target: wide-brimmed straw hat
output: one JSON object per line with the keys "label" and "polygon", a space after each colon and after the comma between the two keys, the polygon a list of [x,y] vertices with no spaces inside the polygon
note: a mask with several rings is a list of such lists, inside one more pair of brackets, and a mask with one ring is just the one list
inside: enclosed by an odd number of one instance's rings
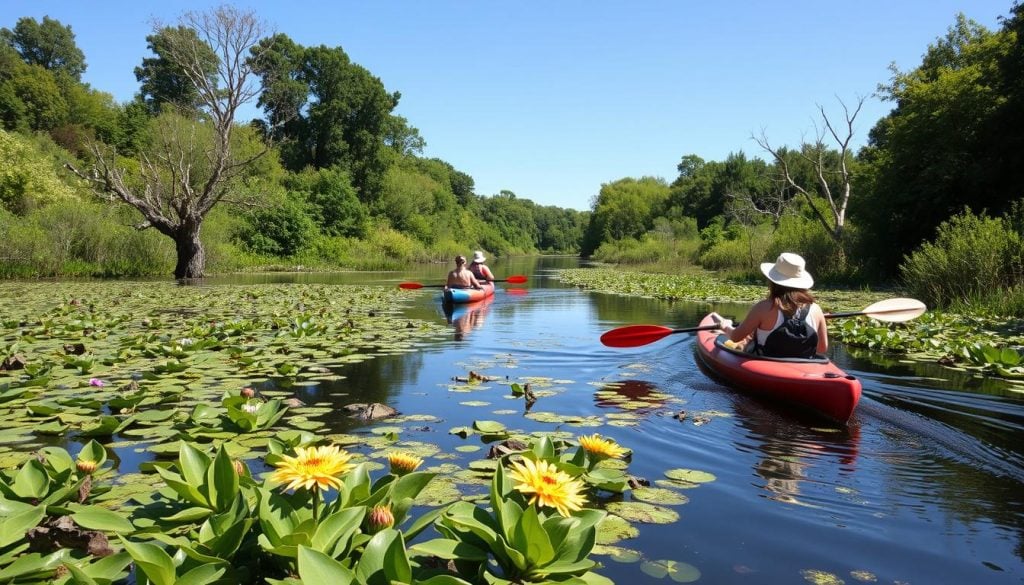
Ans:
{"label": "wide-brimmed straw hat", "polygon": [[813,285],[813,277],[805,270],[805,260],[799,255],[792,253],[781,253],[775,263],[761,263],[761,270],[770,281],[783,286],[799,289],[810,289]]}
{"label": "wide-brimmed straw hat", "polygon": [[473,254],[472,262],[477,263],[483,263],[486,259],[482,251],[477,250]]}

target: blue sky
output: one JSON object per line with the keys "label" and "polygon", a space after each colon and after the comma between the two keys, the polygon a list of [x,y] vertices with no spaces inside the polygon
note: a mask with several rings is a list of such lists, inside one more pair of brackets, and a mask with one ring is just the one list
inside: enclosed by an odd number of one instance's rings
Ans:
{"label": "blue sky", "polygon": [[[477,194],[490,195],[505,189],[544,205],[588,209],[601,184],[625,177],[657,176],[673,181],[681,156],[694,153],[708,160],[723,160],[731,151],[764,157],[750,136],[764,131],[773,144],[795,144],[813,136],[818,104],[837,117],[842,113],[838,98],[852,105],[859,96],[869,96],[856,126],[858,144],[865,142],[868,129],[892,107],[871,96],[889,77],[890,62],[905,70],[918,66],[927,46],[945,33],[959,11],[992,29],[1012,6],[1012,0],[895,0],[755,2],[554,0],[509,2],[483,1],[335,1],[327,2],[236,2],[239,8],[255,10],[270,27],[304,45],[339,46],[402,97],[396,112],[418,128],[428,144],[424,156],[442,158],[475,178]],[[21,16],[56,18],[72,28],[89,65],[83,80],[125,102],[138,90],[133,70],[148,53],[145,40],[154,18],[173,23],[184,10],[205,10],[218,3],[187,1],[132,1],[4,0],[0,5],[0,26],[11,28]]]}

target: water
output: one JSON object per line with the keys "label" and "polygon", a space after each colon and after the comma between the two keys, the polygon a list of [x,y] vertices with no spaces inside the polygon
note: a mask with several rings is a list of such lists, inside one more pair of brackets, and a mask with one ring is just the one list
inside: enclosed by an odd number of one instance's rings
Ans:
{"label": "water", "polygon": [[[693,336],[681,334],[635,349],[610,349],[598,343],[600,333],[625,324],[652,323],[676,327],[693,326],[710,308],[742,316],[746,307],[636,299],[588,292],[563,286],[549,277],[554,269],[576,265],[574,258],[529,258],[491,264],[497,275],[527,274],[531,281],[524,287],[503,286],[486,306],[444,314],[435,288],[420,290],[408,316],[451,322],[452,338],[410,354],[382,356],[341,371],[347,378],[325,386],[301,389],[303,400],[382,401],[407,414],[433,414],[442,422],[404,430],[402,438],[436,443],[451,453],[456,446],[477,442],[448,434],[449,429],[487,418],[521,430],[567,430],[579,435],[598,431],[633,449],[630,473],[654,481],[674,467],[712,472],[718,480],[686,491],[690,502],[676,507],[681,521],[666,525],[639,524],[640,536],[617,544],[643,553],[644,559],[686,562],[700,569],[702,583],[804,583],[806,570],[828,572],[848,583],[1024,583],[1024,432],[1024,397],[997,381],[983,381],[936,366],[919,365],[833,348],[834,361],[863,381],[864,395],[848,426],[838,427],[738,393],[710,379],[696,366]],[[639,398],[653,390],[670,394],[680,402],[652,404],[637,427],[574,428],[524,418],[523,402],[506,398],[507,386],[498,384],[468,394],[449,391],[453,379],[472,370],[489,376],[548,379],[556,395],[541,397],[531,410],[580,415],[607,414],[618,409],[594,399],[602,383],[627,381],[620,391]],[[393,286],[403,280],[440,283],[447,267],[439,265],[406,274],[301,275],[302,282],[361,282]],[[599,571],[620,583],[658,582],[634,564],[623,564],[599,557],[607,566]],[[230,277],[232,281],[291,280],[293,275]],[[337,430],[353,430],[353,422],[340,414],[331,422]],[[486,406],[463,406],[466,401],[488,402]],[[674,417],[682,409],[688,414],[681,422]],[[481,455],[467,454],[461,464]]]}

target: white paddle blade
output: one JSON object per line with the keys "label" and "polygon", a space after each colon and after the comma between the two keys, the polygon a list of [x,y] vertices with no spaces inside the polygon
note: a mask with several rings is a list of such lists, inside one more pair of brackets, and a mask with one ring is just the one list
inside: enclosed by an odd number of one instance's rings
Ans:
{"label": "white paddle blade", "polygon": [[927,309],[926,305],[922,302],[916,299],[910,298],[894,298],[880,301],[868,306],[863,310],[863,314],[883,322],[904,322],[915,318],[924,313]]}

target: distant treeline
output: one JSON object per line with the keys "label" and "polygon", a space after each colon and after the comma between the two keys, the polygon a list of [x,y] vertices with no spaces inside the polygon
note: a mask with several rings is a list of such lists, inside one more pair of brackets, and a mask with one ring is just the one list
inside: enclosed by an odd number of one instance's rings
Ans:
{"label": "distant treeline", "polygon": [[[821,107],[820,134],[796,147],[772,145],[769,135],[754,136],[760,148],[754,157],[737,150],[722,162],[682,155],[676,179],[625,178],[601,186],[589,212],[537,205],[510,192],[477,195],[472,177],[440,159],[421,157],[426,141],[409,121],[393,113],[401,97],[338,47],[301,46],[282,33],[254,41],[244,62],[256,82],[252,97],[264,116],[227,134],[217,134],[216,92],[204,92],[204,83],[216,81],[221,59],[188,25],[156,29],[147,39],[151,53],[135,67],[140,93],[126,104],[81,82],[87,59],[75,43],[71,27],[50,18],[23,18],[0,31],[0,274],[10,276],[167,274],[180,268],[183,238],[140,211],[146,204],[112,205],[120,190],[151,197],[157,208],[201,224],[206,267],[216,272],[271,266],[394,268],[481,248],[493,255],[573,252],[610,262],[643,265],[667,271],[691,264],[736,275],[756,275],[756,265],[786,250],[802,253],[822,283],[902,283],[929,303],[971,305],[1024,314],[1024,36],[1024,10],[1016,3],[995,32],[961,16],[926,51],[919,67],[897,71],[877,90],[894,108],[871,128],[865,148],[850,149],[862,100],[841,104],[841,116]],[[190,209],[175,209],[189,192],[217,179],[225,192],[194,221]],[[212,152],[219,138],[230,151],[229,173],[195,153]],[[191,41],[193,62],[183,63],[175,49]],[[214,145],[189,151],[182,144]],[[180,152],[187,166],[168,155]]]}

